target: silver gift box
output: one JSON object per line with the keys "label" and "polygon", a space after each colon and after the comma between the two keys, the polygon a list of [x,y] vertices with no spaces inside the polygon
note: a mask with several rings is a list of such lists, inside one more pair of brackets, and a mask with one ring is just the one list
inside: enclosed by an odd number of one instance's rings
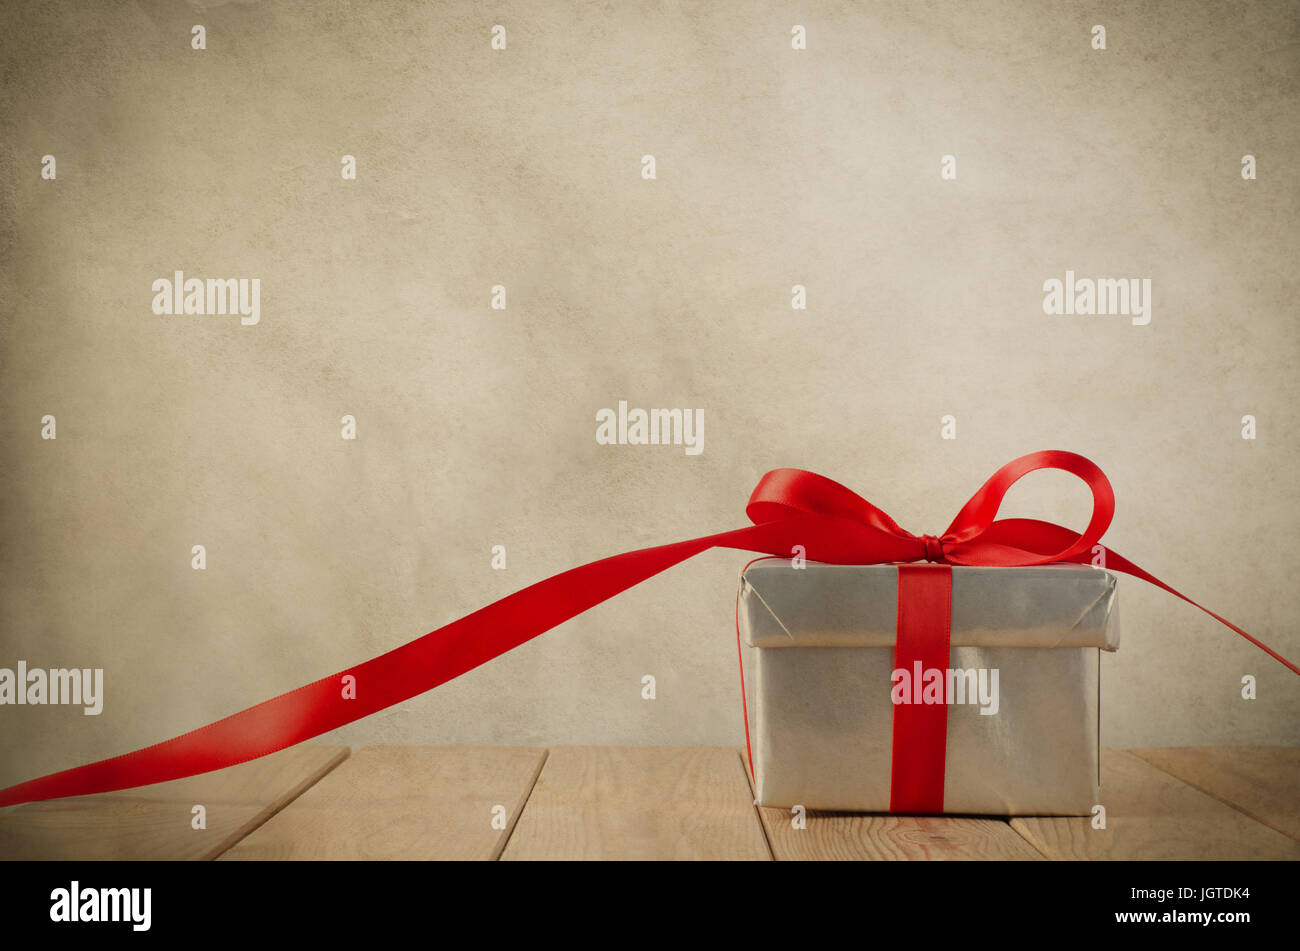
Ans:
{"label": "silver gift box", "polygon": [[[990,697],[996,670],[996,712],[978,696],[948,705],[943,809],[949,814],[1088,816],[1099,798],[1099,651],[1118,649],[1117,578],[1105,570],[1077,564],[1017,568],[952,566],[950,669],[984,671]],[[742,575],[738,622],[747,647],[744,670],[756,794],[760,805],[825,810],[888,812],[890,804],[898,566],[808,564],[796,569],[789,559],[764,559],[749,566]]]}

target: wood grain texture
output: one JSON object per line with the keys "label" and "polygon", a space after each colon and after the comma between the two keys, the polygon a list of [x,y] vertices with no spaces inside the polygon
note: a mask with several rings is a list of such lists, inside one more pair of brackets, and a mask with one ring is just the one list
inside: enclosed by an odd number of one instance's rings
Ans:
{"label": "wood grain texture", "polygon": [[804,829],[795,829],[791,810],[767,807],[759,810],[774,856],[779,860],[1037,860],[1043,857],[1003,820],[977,817],[922,817],[819,812],[807,812]]}
{"label": "wood grain texture", "polygon": [[1300,859],[1300,843],[1262,824],[1129,753],[1108,749],[1102,751],[1102,785],[1100,801],[1107,809],[1107,827],[1103,830],[1092,829],[1090,818],[1013,818],[1010,825],[1045,856],[1059,859],[1194,860]]}
{"label": "wood grain texture", "polygon": [[[147,860],[212,859],[257,827],[346,759],[348,747],[306,743],[223,770],[129,790],[27,804],[0,817],[0,859],[49,860]],[[198,803],[206,809],[206,829],[192,829],[193,807]]]}
{"label": "wood grain texture", "polygon": [[[276,859],[381,860],[491,860],[498,857],[545,760],[546,750],[529,748],[378,746],[363,748],[328,777],[222,856],[222,860]],[[494,827],[495,806],[505,807],[501,821]]]}
{"label": "wood grain texture", "polygon": [[1295,839],[1300,839],[1300,748],[1286,747],[1179,747],[1173,748],[1134,749],[1130,752],[1173,776],[1231,806],[1260,822]]}
{"label": "wood grain texture", "polygon": [[553,750],[501,858],[510,860],[563,859],[632,859],[767,860],[771,857],[737,751],[724,748],[559,747]]}

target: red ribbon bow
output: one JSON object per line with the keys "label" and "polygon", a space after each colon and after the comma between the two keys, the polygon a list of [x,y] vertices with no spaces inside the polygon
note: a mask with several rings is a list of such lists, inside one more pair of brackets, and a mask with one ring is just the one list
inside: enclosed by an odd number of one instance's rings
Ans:
{"label": "red ribbon bow", "polygon": [[[942,536],[916,536],[900,528],[889,516],[839,483],[803,470],[779,469],[765,474],[753,493],[746,511],[754,526],[617,555],[555,575],[375,658],[154,746],[34,779],[0,791],[0,805],[104,792],[176,779],[235,765],[313,738],[443,684],[674,565],[710,548],[725,547],[787,557],[798,544],[812,561],[857,564],[930,560],[959,565],[1018,566],[1068,561],[1088,563],[1114,512],[1114,494],[1103,472],[1086,458],[1062,450],[1032,453],[1003,466],[974,494]],[[1091,488],[1094,504],[1091,520],[1082,535],[1052,523],[1029,519],[994,519],[1002,499],[1012,484],[1028,472],[1043,468],[1058,468],[1078,476]],[[1300,668],[1225,619],[1204,608],[1112,551],[1105,551],[1105,566],[1139,577],[1200,608],[1300,675]],[[341,680],[353,676],[356,691],[345,698]]]}
{"label": "red ribbon bow", "polygon": [[[817,474],[797,469],[777,469],[766,474],[755,489],[745,512],[755,524],[778,522],[791,526],[819,526],[822,519],[836,520],[825,526],[830,532],[812,531],[804,544],[809,559],[835,563],[879,563],[885,561],[931,561],[957,565],[1022,566],[1071,561],[1090,562],[1094,546],[1109,526],[1114,512],[1114,494],[1108,479],[1096,465],[1080,455],[1062,451],[1045,451],[1024,456],[1002,467],[971,497],[942,536],[914,535],[900,528],[890,516],[842,485]],[[1009,487],[1029,472],[1052,467],[1077,475],[1091,490],[1094,504],[1092,518],[1082,535],[1051,523],[1029,519],[994,519]]]}

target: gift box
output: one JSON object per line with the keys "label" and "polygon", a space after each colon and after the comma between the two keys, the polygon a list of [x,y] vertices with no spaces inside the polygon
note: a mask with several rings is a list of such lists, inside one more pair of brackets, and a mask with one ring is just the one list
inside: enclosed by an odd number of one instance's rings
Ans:
{"label": "gift box", "polygon": [[1111,572],[1090,566],[980,567],[953,565],[832,565],[772,558],[754,562],[742,573],[737,632],[747,646],[743,664],[748,741],[757,801],[760,805],[848,811],[1003,815],[1088,815],[1099,797],[1099,651],[1118,649],[1117,579]]}

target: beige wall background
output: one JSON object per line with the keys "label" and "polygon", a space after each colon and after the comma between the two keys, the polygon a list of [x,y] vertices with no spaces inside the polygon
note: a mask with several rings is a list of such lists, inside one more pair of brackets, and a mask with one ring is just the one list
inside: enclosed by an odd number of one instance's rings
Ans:
{"label": "beige wall background", "polygon": [[[65,706],[0,708],[0,784],[152,744],[373,656],[550,574],[619,551],[737,527],[752,484],[773,466],[807,467],[849,484],[914,531],[938,533],[995,467],[1030,450],[1064,447],[1090,456],[1110,475],[1120,502],[1106,543],[1293,658],[1300,654],[1300,417],[1298,290],[1300,6],[1295,3],[381,3],[7,3],[3,14],[4,322],[0,380],[0,665],[104,667],[107,699],[99,718]],[[732,616],[741,552],[715,551],[684,564],[448,685],[337,732],[340,743],[734,744],[743,742]],[[1122,580],[1123,647],[1103,660],[1103,743],[1121,745],[1300,743],[1300,679],[1186,604],[1131,578]],[[180,268],[190,277],[260,277],[262,321],[153,316],[151,282]],[[1153,279],[1152,320],[1044,316],[1042,283],[1065,273]],[[596,446],[594,412],[617,404],[704,409],[706,448]],[[1084,526],[1089,500],[1069,476],[1036,473],[1014,489],[1003,512]],[[791,285],[808,286],[808,311],[790,310]],[[490,569],[491,545],[507,545],[508,571]],[[808,50],[790,50],[791,25],[807,26]],[[958,180],[940,181],[942,155],[957,156]],[[494,23],[507,26],[508,50],[489,49]],[[357,156],[358,180],[341,180],[341,155]],[[341,415],[357,417],[359,439],[340,439]],[[1258,677],[1258,700],[1240,699],[1242,675]],[[57,441],[40,439],[42,415],[57,416]],[[207,546],[207,571],[190,569],[193,544]],[[488,307],[496,283],[508,287],[507,311]],[[1258,181],[1240,178],[1245,153],[1258,157]],[[1242,415],[1258,417],[1258,440],[1241,439]],[[645,673],[657,676],[658,700],[639,698]],[[57,180],[40,179],[42,155],[57,156]],[[190,49],[191,25],[206,26],[207,50]],[[1108,49],[1091,49],[1091,25],[1106,25]],[[942,415],[957,417],[958,439],[940,439]],[[655,155],[658,180],[641,179],[641,155]]]}

